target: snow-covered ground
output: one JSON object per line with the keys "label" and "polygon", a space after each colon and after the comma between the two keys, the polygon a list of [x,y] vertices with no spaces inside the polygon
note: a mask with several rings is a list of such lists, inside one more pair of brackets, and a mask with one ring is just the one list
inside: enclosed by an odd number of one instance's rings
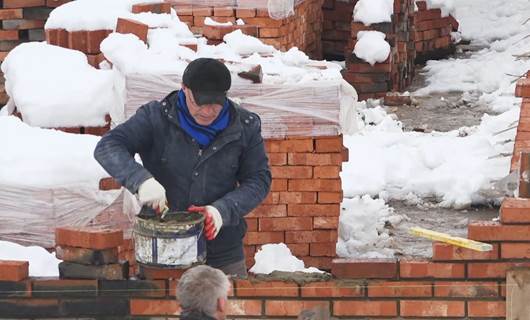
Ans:
{"label": "snow-covered ground", "polygon": [[[381,106],[360,109],[366,125],[360,133],[344,137],[345,144],[350,150],[349,162],[344,164],[342,175],[344,196],[352,199],[344,199],[339,229],[363,230],[362,232],[340,233],[337,248],[338,255],[354,257],[392,256],[394,252],[388,248],[392,242],[382,225],[386,221],[398,220],[391,209],[380,201],[404,200],[415,205],[434,198],[439,206],[457,208],[499,200],[485,198],[480,191],[489,189],[493,182],[507,175],[509,171],[510,157],[504,155],[512,153],[515,129],[502,131],[517,124],[521,100],[514,97],[515,80],[530,69],[530,60],[517,57],[530,52],[530,7],[527,0],[505,2],[500,0],[492,1],[485,6],[482,0],[456,0],[444,10],[452,11],[460,23],[460,28],[463,38],[485,48],[473,53],[466,59],[451,58],[437,61],[429,61],[424,69],[427,85],[411,95],[426,95],[435,92],[463,91],[463,95],[478,95],[480,103],[489,107],[492,115],[484,114],[480,125],[447,132],[420,133],[403,131],[399,122],[390,115]],[[430,1],[433,6],[439,1]]]}

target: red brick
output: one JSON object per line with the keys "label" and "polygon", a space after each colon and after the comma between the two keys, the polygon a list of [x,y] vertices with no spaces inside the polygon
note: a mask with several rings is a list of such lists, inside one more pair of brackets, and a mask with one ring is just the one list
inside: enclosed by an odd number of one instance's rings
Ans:
{"label": "red brick", "polygon": [[141,40],[147,44],[148,25],[138,21],[132,19],[118,18],[117,22],[116,31],[118,33],[126,34],[130,33],[135,35]]}
{"label": "red brick", "polygon": [[159,3],[142,3],[134,4],[132,7],[132,13],[153,12],[151,13],[161,14],[165,13],[170,15],[171,11],[171,4],[167,2],[161,2]]}
{"label": "red brick", "polygon": [[0,30],[0,40],[19,40],[19,32],[16,30]]}
{"label": "red brick", "polygon": [[283,28],[266,28],[262,27],[264,28],[259,28],[259,37],[262,38],[276,38],[281,37],[286,35],[287,31],[287,29]]}
{"label": "red brick", "polygon": [[192,10],[193,16],[200,16],[205,17],[214,15],[213,14],[213,9],[210,7],[199,7],[193,6]]}
{"label": "red brick", "polygon": [[530,262],[485,262],[481,263],[477,262],[478,263],[468,263],[467,268],[467,277],[471,279],[474,278],[478,279],[499,278],[504,279],[508,270],[515,267],[530,267]]}
{"label": "red brick", "polygon": [[481,252],[438,242],[433,242],[433,261],[462,260],[460,261],[471,260],[494,260],[498,259],[499,255],[499,248],[498,244],[493,244],[493,250],[486,252]]}
{"label": "red brick", "polygon": [[432,282],[425,282],[383,281],[377,281],[375,282],[370,282],[367,287],[368,293],[368,297],[430,297],[433,295],[432,290]]}
{"label": "red brick", "polygon": [[459,28],[459,24],[457,20],[451,15],[450,14],[447,18],[449,21],[450,26],[451,24],[451,30],[457,32]]}
{"label": "red brick", "polygon": [[397,301],[333,301],[333,315],[336,316],[397,316]]}
{"label": "red brick", "polygon": [[290,250],[293,255],[298,257],[303,256],[308,256],[309,254],[309,243],[286,243],[287,246]]}
{"label": "red brick", "polygon": [[23,17],[23,14],[22,9],[0,9],[0,20],[20,19],[24,18]]}
{"label": "red brick", "polygon": [[341,167],[339,166],[315,166],[313,170],[314,174],[314,178],[327,179],[335,179],[340,178]]}
{"label": "red brick", "polygon": [[234,16],[234,8],[230,7],[214,7],[213,9],[215,18],[216,17],[230,17]]}
{"label": "red brick", "polygon": [[400,276],[403,278],[464,278],[465,274],[465,264],[461,263],[436,263],[425,260],[411,260],[405,259],[400,261]]}
{"label": "red brick", "polygon": [[265,303],[265,314],[268,316],[298,316],[301,311],[309,309],[316,307],[321,307],[325,309],[329,309],[329,301],[304,301],[282,300],[266,300]]}
{"label": "red brick", "polygon": [[180,305],[177,300],[173,299],[168,300],[160,299],[130,299],[130,311],[133,316],[137,315],[141,316],[146,315],[179,315],[181,311]]}
{"label": "red brick", "polygon": [[29,261],[1,260],[0,261],[0,281],[20,281],[28,278],[29,270]]}
{"label": "red brick", "polygon": [[259,218],[259,231],[279,231],[312,230],[313,221],[311,217],[288,217],[284,218]]}
{"label": "red brick", "polygon": [[263,244],[276,243],[285,242],[284,232],[247,232],[244,240],[244,244],[249,245],[256,245]]}
{"label": "red brick", "polygon": [[248,18],[255,17],[256,15],[256,9],[252,8],[237,8],[236,11],[236,17],[239,18]]}
{"label": "red brick", "polygon": [[69,48],[69,32],[68,32],[64,29],[46,29],[45,31],[46,39],[47,43],[59,46],[65,48]]}
{"label": "red brick", "polygon": [[518,97],[522,97],[526,98],[530,97],[530,79],[526,78],[522,78],[524,79],[519,79],[516,84],[515,96]]}
{"label": "red brick", "polygon": [[499,222],[485,221],[479,222],[471,222],[468,226],[468,237],[471,239],[481,241],[526,241],[530,240],[530,226],[524,225],[501,225]]}
{"label": "red brick", "polygon": [[[240,25],[230,26],[208,25],[204,25],[202,29],[203,36],[210,40],[223,40],[225,35],[232,32],[236,30],[241,30],[242,33],[252,36],[256,37],[258,33],[256,26],[246,25],[238,26]],[[216,20],[220,20],[220,17],[217,17]]]}
{"label": "red brick", "polygon": [[100,179],[99,184],[99,190],[117,190],[121,189],[121,185],[113,178],[109,177],[111,178],[104,178]]}
{"label": "red brick", "polygon": [[245,218],[247,225],[247,231],[258,231],[258,219],[256,218]]}
{"label": "red brick", "polygon": [[246,216],[250,218],[261,217],[286,217],[287,215],[287,205],[283,204],[278,204],[280,205],[261,205],[252,211]]}
{"label": "red brick", "polygon": [[320,204],[324,204],[341,203],[343,200],[343,193],[341,192],[318,192],[318,198],[317,202]]}
{"label": "red brick", "polygon": [[530,259],[530,243],[502,243],[501,246],[501,258],[504,259]]}
{"label": "red brick", "polygon": [[443,282],[435,282],[434,289],[434,293],[435,297],[462,297],[467,298],[490,297],[497,297],[499,294],[499,286],[497,282],[484,282],[462,281],[452,281],[450,282],[447,281]]}
{"label": "red brick", "polygon": [[315,139],[315,151],[318,153],[326,153],[341,152],[343,147],[343,137],[341,136],[336,136],[332,137],[319,137]]}
{"label": "red brick", "polygon": [[287,153],[272,153],[268,152],[269,164],[272,166],[277,166],[286,165],[287,163]]}
{"label": "red brick", "polygon": [[[288,189],[288,180],[286,179],[272,179],[271,191],[287,191]],[[305,191],[303,190],[293,190],[296,191]]]}
{"label": "red brick", "polygon": [[328,281],[324,282],[314,282],[303,285],[301,289],[301,296],[305,298],[315,298],[319,297],[328,298],[332,297],[336,298],[351,297],[361,297],[364,295],[363,288],[363,284],[359,282],[353,281]]}
{"label": "red brick", "polygon": [[262,300],[251,300],[233,299],[229,299],[227,306],[227,315],[232,316],[260,316],[262,309]]}
{"label": "red brick", "polygon": [[3,8],[19,8],[34,7],[45,6],[46,2],[45,0],[3,0]]}
{"label": "red brick", "polygon": [[487,317],[488,319],[493,317],[497,317],[506,318],[506,301],[468,301],[468,317]]}
{"label": "red brick", "polygon": [[153,280],[170,279],[179,279],[186,270],[186,269],[165,268],[153,267],[155,266],[140,265],[140,269],[139,271],[141,278]]}
{"label": "red brick", "polygon": [[103,40],[111,33],[112,33],[112,30],[96,30],[92,31],[88,31],[87,34],[87,49],[86,53],[93,54],[97,54],[101,52],[100,49],[100,45]]}
{"label": "red brick", "polygon": [[442,18],[441,17],[441,10],[439,9],[428,9],[430,10],[426,10],[418,11],[415,15],[415,21],[419,22],[422,21],[438,19]]}
{"label": "red brick", "polygon": [[338,165],[342,165],[342,155],[339,153],[288,153],[288,165],[306,165],[315,166]]}
{"label": "red brick", "polygon": [[312,178],[313,174],[313,168],[310,166],[272,166],[271,169],[272,177],[275,178],[301,179]]}
{"label": "red brick", "polygon": [[430,317],[465,317],[465,301],[433,301],[411,300],[400,300],[400,315],[403,316]]}
{"label": "red brick", "polygon": [[[520,223],[525,224],[530,224],[530,199],[514,198],[505,198],[501,205],[500,212],[501,224],[516,224]],[[518,132],[518,137],[520,134]]]}
{"label": "red brick", "polygon": [[269,204],[267,205],[274,204],[279,204],[280,200],[280,193],[278,192],[269,192],[269,193],[265,199],[263,200],[262,204]]}
{"label": "red brick", "polygon": [[288,204],[288,216],[320,216],[318,217],[327,216],[340,216],[340,204]]}
{"label": "red brick", "polygon": [[335,257],[336,255],[336,240],[335,242],[325,243],[310,243],[310,255],[313,256],[320,256]]}
{"label": "red brick", "polygon": [[305,139],[284,139],[286,140],[269,139],[265,140],[265,147],[267,152],[312,152],[314,149],[314,141],[310,137]]}
{"label": "red brick", "polygon": [[288,181],[288,191],[317,191],[338,192],[342,192],[342,185],[340,179],[296,179]]}
{"label": "red brick", "polygon": [[272,281],[258,281],[252,279],[248,280],[236,280],[235,283],[236,296],[241,297],[298,297],[299,293],[299,289],[298,285],[294,282]]}
{"label": "red brick", "polygon": [[366,278],[380,278],[385,279],[397,277],[397,261],[394,259],[333,259],[331,273],[336,277],[341,278],[363,279]]}
{"label": "red brick", "polygon": [[87,53],[87,31],[71,31],[73,32],[68,32],[68,46],[69,48],[74,50],[78,50],[82,52]]}
{"label": "red brick", "polygon": [[330,229],[337,230],[339,225],[339,217],[314,217],[313,220],[313,229]]}
{"label": "red brick", "polygon": [[61,5],[69,2],[73,0],[46,0],[46,6],[51,8],[55,8]]}
{"label": "red brick", "polygon": [[317,197],[317,193],[315,192],[280,192],[279,195],[279,203],[286,204],[312,204],[316,203]]}
{"label": "red brick", "polygon": [[326,242],[337,242],[337,231],[333,230],[317,230],[315,231],[285,231],[285,241],[288,243],[305,243]]}
{"label": "red brick", "polygon": [[60,227],[55,229],[55,241],[56,245],[78,247],[90,249],[106,249],[120,246],[123,242],[123,234],[122,230],[116,229],[107,229],[100,227]]}
{"label": "red brick", "polygon": [[256,246],[254,245],[244,245],[244,253],[246,264],[249,267],[253,266],[255,264],[254,257],[254,256],[256,252]]}
{"label": "red brick", "polygon": [[69,247],[67,246],[63,247],[58,245],[55,249],[57,258],[65,261],[86,264],[98,265],[103,264],[118,263],[119,257],[118,247],[101,250],[97,250],[74,247]]}
{"label": "red brick", "polygon": [[281,27],[283,24],[285,19],[279,20],[274,20],[270,18],[258,17],[254,18],[248,18],[244,19],[244,20],[246,24],[255,25],[259,27],[265,27],[274,28]]}

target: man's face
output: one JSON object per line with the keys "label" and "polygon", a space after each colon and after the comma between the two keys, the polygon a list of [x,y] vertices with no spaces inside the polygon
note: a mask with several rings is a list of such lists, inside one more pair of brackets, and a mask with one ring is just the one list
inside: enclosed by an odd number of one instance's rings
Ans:
{"label": "man's face", "polygon": [[199,125],[207,126],[211,124],[218,116],[222,110],[223,106],[218,104],[209,104],[198,106],[195,101],[191,90],[183,85],[183,89],[186,96],[186,101],[190,114]]}

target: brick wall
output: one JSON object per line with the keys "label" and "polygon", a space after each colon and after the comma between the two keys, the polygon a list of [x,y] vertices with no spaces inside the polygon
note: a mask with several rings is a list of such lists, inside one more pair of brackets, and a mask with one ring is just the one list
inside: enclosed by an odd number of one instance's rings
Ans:
{"label": "brick wall", "polygon": [[427,9],[427,5],[425,1],[416,1],[418,9],[414,16],[414,20],[415,30],[414,35],[416,54],[416,63],[422,63],[431,59],[440,58],[454,52],[454,46],[451,39],[451,32],[458,30],[459,25],[455,18],[450,15],[442,18],[440,9]]}
{"label": "brick wall", "polygon": [[[394,90],[397,91],[403,91],[411,82],[414,74],[415,62],[415,50],[412,38],[414,28],[413,24],[414,8],[414,0],[394,0],[394,13],[392,16],[392,22],[374,24],[367,26],[360,22],[351,21],[351,32],[348,44],[345,49],[346,68],[343,72],[343,77],[356,89],[359,94],[359,99],[364,100],[370,98],[380,98],[385,96],[386,92]],[[381,63],[377,63],[372,66],[363,60],[358,58],[352,53],[357,41],[357,36],[358,32],[368,30],[379,31],[386,35],[385,40],[390,44],[391,50],[390,54],[387,60]]]}
{"label": "brick wall", "polygon": [[[219,43],[224,35],[235,29],[228,27],[208,26],[205,31],[204,18],[209,17],[218,22],[234,22],[238,19],[242,19],[247,26],[253,26],[252,31],[247,33],[260,39],[266,44],[272,45],[277,49],[286,51],[292,47],[297,47],[314,59],[322,59],[322,46],[321,39],[323,19],[322,8],[321,10],[323,0],[305,0],[300,2],[295,6],[294,15],[284,19],[277,20],[270,18],[267,8],[251,8],[190,6],[188,1],[170,0],[176,10],[180,20],[186,23],[194,33],[203,33],[209,39],[211,44]],[[218,33],[211,30],[218,29]]]}
{"label": "brick wall", "polygon": [[326,60],[343,60],[345,49],[351,36],[351,25],[353,10],[357,0],[325,0],[322,7],[324,19],[322,37],[323,53]]}

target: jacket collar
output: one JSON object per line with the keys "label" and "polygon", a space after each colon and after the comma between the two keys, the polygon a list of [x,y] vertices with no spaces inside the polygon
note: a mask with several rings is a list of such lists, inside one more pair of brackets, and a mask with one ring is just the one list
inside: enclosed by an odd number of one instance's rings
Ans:
{"label": "jacket collar", "polygon": [[[227,137],[237,136],[239,138],[243,129],[240,119],[241,116],[237,106],[233,101],[229,99],[230,105],[230,122],[228,127],[220,133],[216,140]],[[177,111],[176,104],[178,104],[178,91],[174,91],[169,94],[163,99],[161,101],[162,112],[167,119],[169,121],[174,124],[180,129],[182,130],[178,121]]]}

